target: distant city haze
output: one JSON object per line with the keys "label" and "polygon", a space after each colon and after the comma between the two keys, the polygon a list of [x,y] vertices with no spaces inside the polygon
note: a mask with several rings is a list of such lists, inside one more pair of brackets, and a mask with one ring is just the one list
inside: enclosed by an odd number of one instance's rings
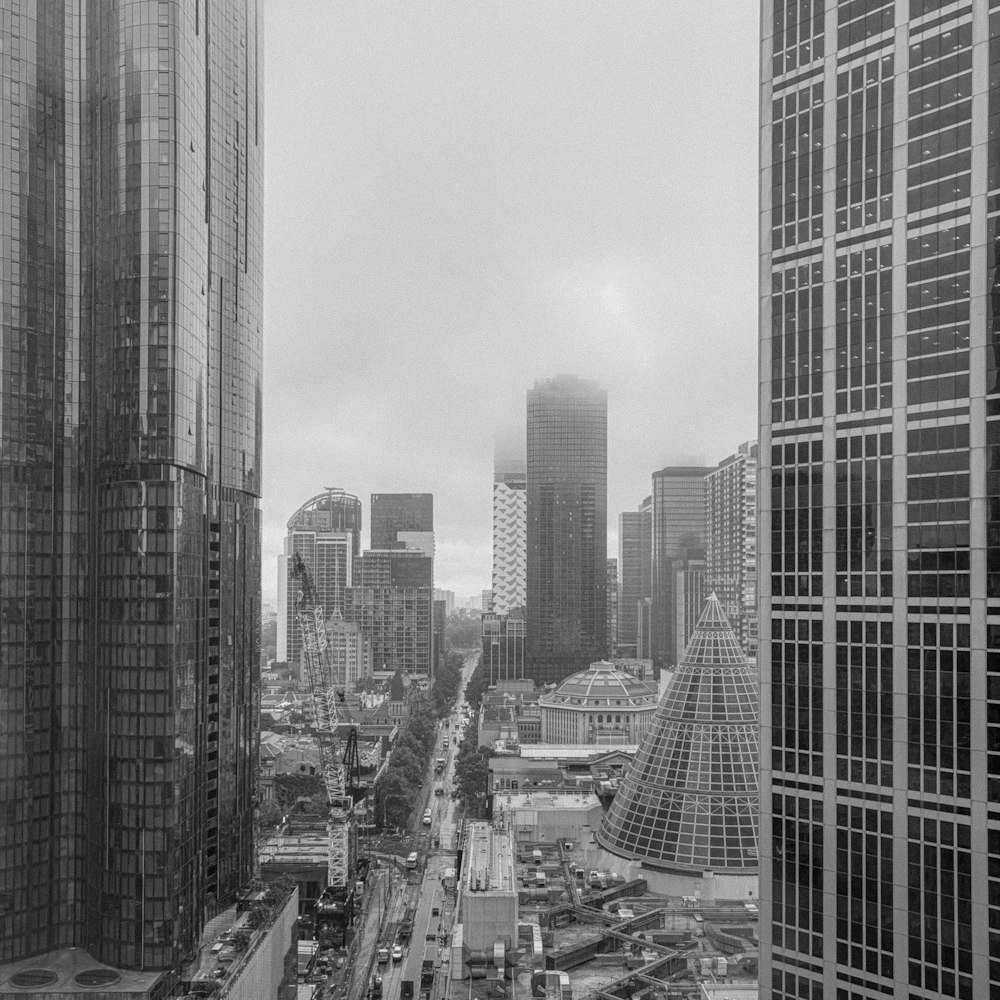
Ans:
{"label": "distant city haze", "polygon": [[321,1],[265,4],[266,78],[265,407],[263,599],[276,598],[277,560],[288,520],[304,499],[336,485],[358,496],[367,512],[371,492],[429,492],[435,496],[436,586],[454,591],[460,602],[490,586],[493,435],[498,425],[524,426],[525,394],[537,379],[571,373],[598,380],[608,393],[608,553],[617,553],[617,517],[650,494],[650,474],[667,465],[714,465],[756,432],[757,212],[757,5],[686,0],[593,6],[567,2],[363,6]]}

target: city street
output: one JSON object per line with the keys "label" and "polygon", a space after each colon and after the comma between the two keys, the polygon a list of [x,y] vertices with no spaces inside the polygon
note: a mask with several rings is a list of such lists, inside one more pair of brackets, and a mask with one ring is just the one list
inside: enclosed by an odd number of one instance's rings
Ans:
{"label": "city street", "polygon": [[[408,909],[416,910],[441,888],[445,871],[454,866],[461,815],[459,804],[450,794],[454,784],[454,767],[460,735],[458,724],[466,685],[478,658],[478,652],[472,652],[465,657],[455,708],[439,725],[435,748],[407,828],[403,835],[375,837],[365,841],[365,849],[381,866],[371,870],[375,884],[366,890],[367,903],[364,917],[357,927],[353,966],[345,980],[346,987],[332,992],[331,997],[366,998],[374,975],[382,976],[383,1000],[398,1000],[411,947],[423,950],[425,928],[414,928],[412,941],[402,944],[403,956],[399,961],[376,962],[378,949],[383,947],[391,950],[396,943],[399,927]],[[434,933],[450,935],[455,894],[442,892],[439,918],[433,929]],[[448,948],[446,944],[438,952],[441,962],[436,974],[432,997],[445,997],[449,975]],[[417,850],[420,859],[417,872],[406,872],[402,866],[407,853]],[[444,757],[446,764],[442,775],[433,775],[434,760]],[[422,824],[423,812],[430,808],[432,821],[429,827]],[[434,796],[435,786],[440,784],[445,790],[442,796]],[[432,846],[436,834],[440,839],[439,847]],[[450,742],[446,751],[443,744],[445,736]]]}

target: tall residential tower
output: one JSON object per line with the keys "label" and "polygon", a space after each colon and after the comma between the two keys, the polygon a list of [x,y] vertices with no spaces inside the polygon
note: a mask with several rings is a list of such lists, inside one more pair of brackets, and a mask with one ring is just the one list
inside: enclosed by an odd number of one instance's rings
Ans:
{"label": "tall residential tower", "polygon": [[527,676],[542,684],[560,680],[605,656],[607,636],[606,562],[607,458],[607,394],[596,383],[567,375],[540,381],[527,393]]}
{"label": "tall residential tower", "polygon": [[262,121],[260,14],[255,1],[98,3],[66,2],[5,3],[0,17],[2,102],[0,157],[0,570],[0,964],[74,947],[109,965],[143,972],[174,969],[190,954],[206,921],[231,904],[253,872],[260,616]]}
{"label": "tall residential tower", "polygon": [[493,527],[492,611],[499,614],[506,614],[513,609],[525,607],[526,598],[526,465],[522,450],[520,456],[495,455],[492,507]]}
{"label": "tall residential tower", "polygon": [[345,589],[353,584],[356,563],[359,556],[362,525],[362,510],[358,498],[338,488],[331,488],[304,503],[289,520],[283,553],[278,557],[278,617],[276,658],[280,662],[287,662],[297,669],[301,667],[302,640],[296,620],[299,584],[291,572],[291,557],[295,552],[301,556],[311,574],[316,594],[323,607],[325,618],[343,614]]}
{"label": "tall residential tower", "polygon": [[757,598],[756,581],[757,559],[757,442],[745,442],[706,476],[706,587],[717,595],[726,616],[748,656],[755,657],[757,645]]}
{"label": "tall residential tower", "polygon": [[764,0],[762,14],[761,165],[760,459],[761,895],[761,995],[774,998],[991,997],[1000,993],[1000,609],[1000,316],[997,307],[1000,200],[1000,8],[994,0],[879,0],[833,3]]}

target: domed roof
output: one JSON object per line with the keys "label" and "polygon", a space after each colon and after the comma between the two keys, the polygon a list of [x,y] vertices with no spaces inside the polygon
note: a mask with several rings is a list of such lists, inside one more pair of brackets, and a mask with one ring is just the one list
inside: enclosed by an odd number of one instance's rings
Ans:
{"label": "domed roof", "polygon": [[597,661],[584,670],[567,677],[553,692],[542,696],[539,700],[542,705],[578,708],[654,708],[657,704],[657,691],[655,685],[639,680],[628,673],[617,669],[609,661]]}
{"label": "domed roof", "polygon": [[706,605],[649,729],[598,832],[597,841],[610,852],[674,871],[757,872],[759,863],[757,834],[759,745],[758,722],[759,693],[756,672],[749,664],[713,592]]}

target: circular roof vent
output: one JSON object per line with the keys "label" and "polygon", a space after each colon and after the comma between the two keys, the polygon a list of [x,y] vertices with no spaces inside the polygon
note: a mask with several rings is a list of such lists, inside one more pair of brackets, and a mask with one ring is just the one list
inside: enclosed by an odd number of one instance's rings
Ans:
{"label": "circular roof vent", "polygon": [[24,989],[33,989],[51,985],[58,981],[59,975],[53,970],[41,968],[20,971],[9,979],[10,985]]}
{"label": "circular roof vent", "polygon": [[74,976],[73,982],[79,986],[87,988],[95,988],[109,986],[118,982],[121,978],[120,972],[107,968],[97,968],[83,971]]}

